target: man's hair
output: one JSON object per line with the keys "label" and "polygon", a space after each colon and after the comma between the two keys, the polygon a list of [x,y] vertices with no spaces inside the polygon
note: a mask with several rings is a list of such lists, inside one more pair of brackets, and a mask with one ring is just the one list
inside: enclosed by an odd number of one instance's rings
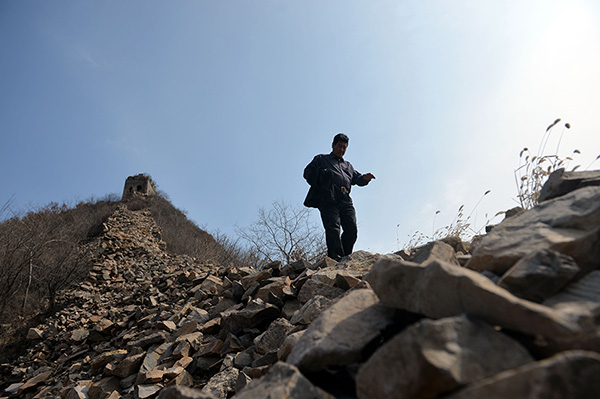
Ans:
{"label": "man's hair", "polygon": [[348,136],[343,133],[339,133],[335,135],[333,141],[333,145],[334,145],[338,142],[342,142],[348,144],[349,140]]}

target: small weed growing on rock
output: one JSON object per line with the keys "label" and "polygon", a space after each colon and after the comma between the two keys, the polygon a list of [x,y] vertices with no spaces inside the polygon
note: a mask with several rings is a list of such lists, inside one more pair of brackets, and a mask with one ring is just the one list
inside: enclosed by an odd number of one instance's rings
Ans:
{"label": "small weed growing on rock", "polygon": [[[537,205],[540,192],[548,176],[553,172],[561,168],[568,168],[571,161],[576,154],[580,154],[579,150],[575,149],[570,157],[561,158],[558,154],[563,134],[571,127],[569,123],[564,124],[560,134],[554,154],[545,154],[546,148],[551,135],[553,131],[561,119],[559,118],[548,126],[541,141],[536,155],[532,155],[530,151],[526,146],[520,153],[519,166],[515,169],[514,174],[518,192],[517,196],[518,202],[523,209],[530,209]],[[577,170],[580,166],[579,164],[571,169],[571,171]]]}
{"label": "small weed growing on rock", "polygon": [[[432,234],[428,235],[418,231],[413,234],[403,248],[407,250],[418,247],[432,241],[443,239],[449,237],[456,237],[465,242],[470,241],[474,235],[479,234],[490,221],[487,214],[485,215],[486,221],[483,225],[478,228],[474,226],[473,214],[485,196],[489,194],[492,190],[487,190],[478,201],[469,214],[465,216],[464,205],[460,206],[455,217],[451,223],[436,230],[435,225],[436,216],[442,212],[438,209],[434,215],[432,226]],[[495,214],[495,217],[503,212]]]}

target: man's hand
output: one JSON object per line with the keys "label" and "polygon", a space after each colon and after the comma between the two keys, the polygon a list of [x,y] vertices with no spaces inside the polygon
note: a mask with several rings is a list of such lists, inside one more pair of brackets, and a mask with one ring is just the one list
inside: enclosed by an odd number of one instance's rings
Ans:
{"label": "man's hand", "polygon": [[363,179],[368,182],[369,182],[374,179],[376,179],[376,177],[371,173],[365,173],[367,174],[363,174]]}

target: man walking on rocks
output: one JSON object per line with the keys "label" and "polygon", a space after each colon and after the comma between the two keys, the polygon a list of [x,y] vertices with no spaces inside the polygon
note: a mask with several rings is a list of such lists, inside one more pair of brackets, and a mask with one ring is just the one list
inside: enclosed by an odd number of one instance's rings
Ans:
{"label": "man walking on rocks", "polygon": [[311,187],[304,203],[305,206],[319,208],[326,235],[326,240],[329,257],[337,261],[343,257],[351,254],[357,238],[357,227],[355,210],[350,195],[351,185],[366,186],[375,176],[371,173],[362,174],[356,171],[350,163],[343,158],[348,147],[349,139],[345,134],[341,133],[334,136],[331,153],[316,155],[304,170],[304,177]]}

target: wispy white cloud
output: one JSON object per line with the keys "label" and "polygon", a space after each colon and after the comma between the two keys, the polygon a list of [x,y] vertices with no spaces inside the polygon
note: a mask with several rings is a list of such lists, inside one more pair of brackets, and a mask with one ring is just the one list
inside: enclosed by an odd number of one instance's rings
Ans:
{"label": "wispy white cloud", "polygon": [[97,53],[89,43],[82,43],[78,37],[68,36],[58,30],[49,28],[44,31],[45,37],[49,39],[56,48],[68,59],[85,65],[92,68],[109,68],[110,64]]}
{"label": "wispy white cloud", "polygon": [[88,49],[79,48],[75,48],[73,51],[75,57],[81,61],[94,68],[105,68],[108,66],[106,63],[99,60],[94,56],[91,53]]}

